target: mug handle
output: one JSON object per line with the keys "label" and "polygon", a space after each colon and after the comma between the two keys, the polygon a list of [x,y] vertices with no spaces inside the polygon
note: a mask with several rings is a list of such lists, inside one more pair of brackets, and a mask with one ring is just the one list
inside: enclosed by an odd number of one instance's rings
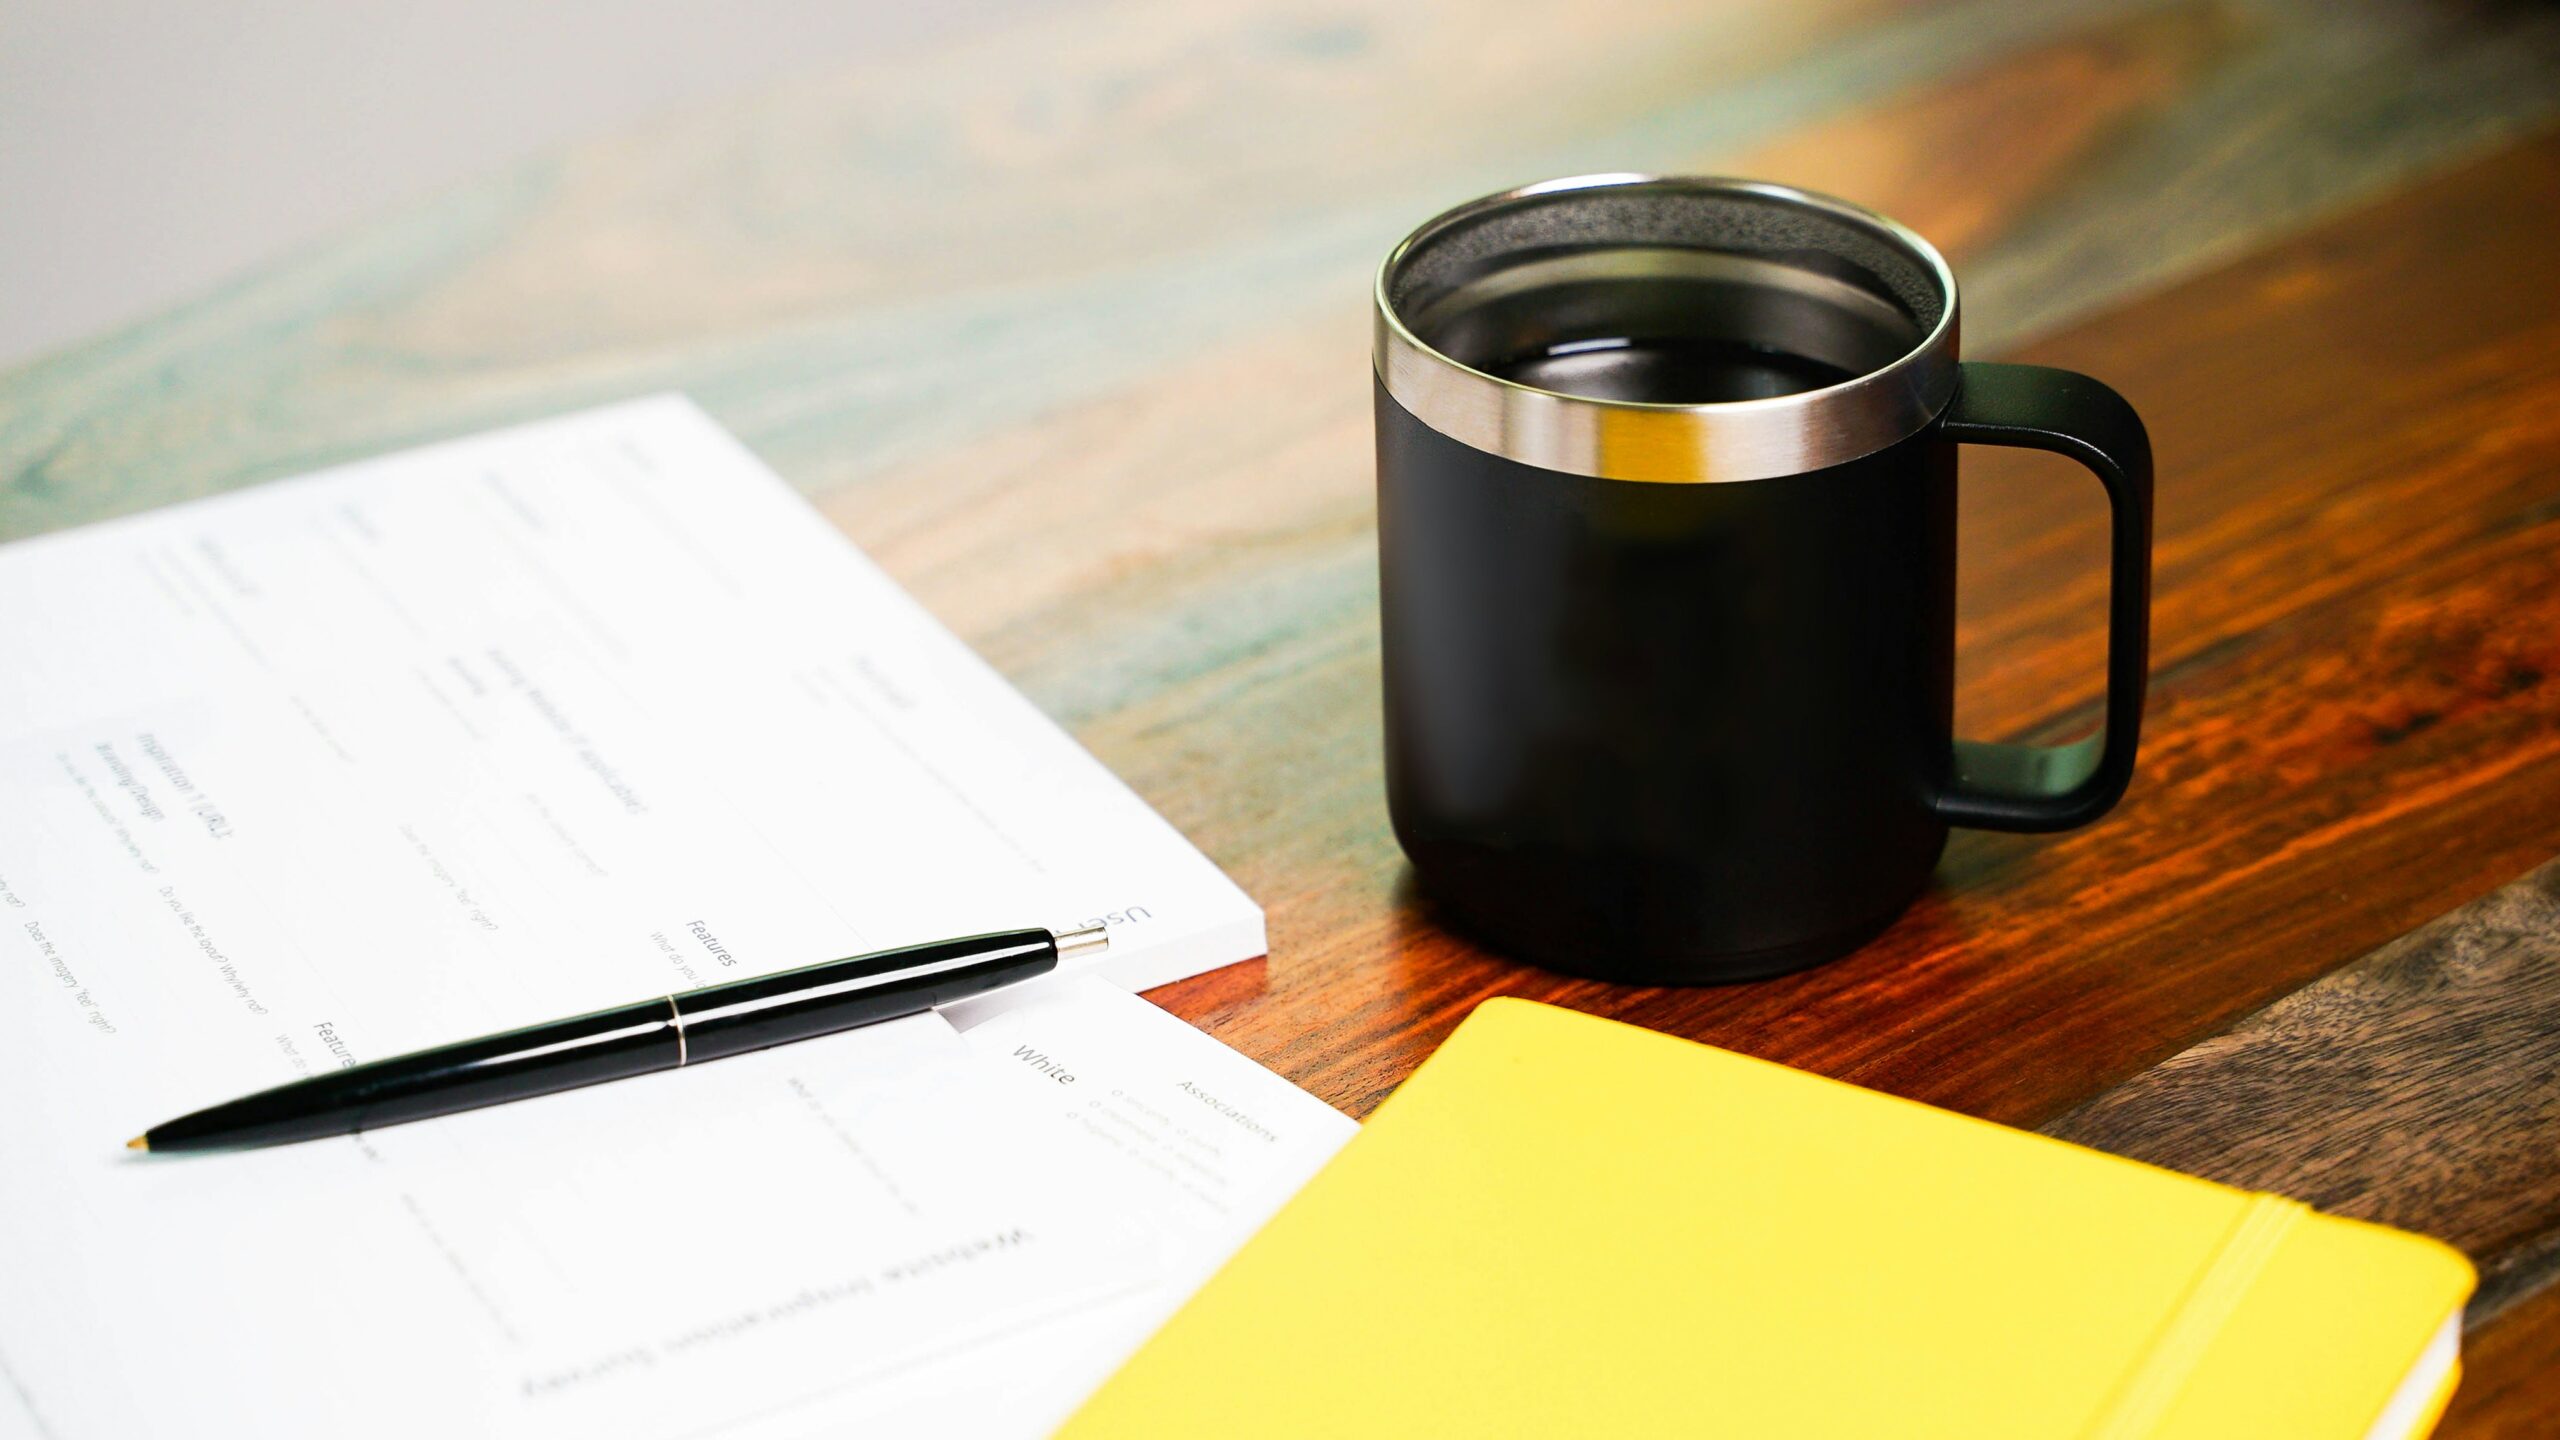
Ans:
{"label": "mug handle", "polygon": [[2153,478],[2148,433],[2131,406],[2110,387],[2077,372],[2031,365],[1968,362],[1961,365],[1958,391],[1940,418],[1937,430],[1949,442],[2041,449],[2077,460],[2105,486],[2112,514],[2111,575],[2104,726],[2100,733],[2066,745],[2040,746],[1955,740],[1947,782],[1933,803],[1938,815],[1955,826],[2023,832],[2059,831],[2092,822],[2116,804],[2131,779],[2146,696]]}

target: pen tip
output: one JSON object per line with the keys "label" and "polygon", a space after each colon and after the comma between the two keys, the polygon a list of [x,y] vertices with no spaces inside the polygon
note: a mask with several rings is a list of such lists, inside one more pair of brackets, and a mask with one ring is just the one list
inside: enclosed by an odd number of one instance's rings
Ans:
{"label": "pen tip", "polygon": [[134,1137],[127,1142],[127,1149],[148,1152],[149,1147],[147,1135]]}
{"label": "pen tip", "polygon": [[1074,956],[1105,951],[1110,945],[1105,922],[1093,921],[1069,929],[1051,931],[1058,958],[1064,960]]}

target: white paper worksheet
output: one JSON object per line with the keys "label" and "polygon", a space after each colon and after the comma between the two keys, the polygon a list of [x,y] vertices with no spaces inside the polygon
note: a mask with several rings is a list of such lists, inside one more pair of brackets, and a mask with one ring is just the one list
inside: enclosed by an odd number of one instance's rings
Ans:
{"label": "white paper worksheet", "polygon": [[1080,1196],[1150,1237],[1153,1278],[1105,1300],[909,1365],[740,1430],[741,1440],[819,1440],[823,1437],[1039,1437],[1059,1425],[1346,1142],[1358,1128],[1350,1119],[1149,1004],[1092,977],[1059,977],[954,1006],[950,1016],[976,1054],[1055,1127]]}
{"label": "white paper worksheet", "polygon": [[[1107,1034],[1131,1057],[1162,1043],[1229,1087],[1262,1087],[1309,1160],[1195,1159],[1235,1177],[1240,1217],[1275,1206],[1350,1123],[1125,992],[1262,953],[1261,913],[1222,874],[687,401],[642,401],[0,547],[0,1185],[0,1436],[702,1435],[879,1391],[892,1409],[939,1363],[1077,1314],[1142,1314],[1251,1226],[1239,1218],[1176,1246],[1070,1119],[942,1016],[339,1141],[197,1158],[131,1155],[123,1138],[190,1109],[327,1068],[647,996],[951,933],[1105,919],[1113,942],[1090,982],[975,1018],[1065,1053]],[[1037,1408],[998,1405],[989,1428]]]}
{"label": "white paper worksheet", "polygon": [[1056,1165],[1082,1200],[1149,1238],[1149,1262],[1123,1262],[1151,1277],[1104,1299],[904,1364],[735,1428],[739,1440],[816,1440],[847,1435],[872,1440],[1037,1440],[1064,1420],[1342,1146],[1358,1128],[1350,1119],[1144,1001],[1094,977],[1058,977],[965,1002],[949,1014],[975,1055],[1049,1126],[1044,1137],[1064,1146]]}

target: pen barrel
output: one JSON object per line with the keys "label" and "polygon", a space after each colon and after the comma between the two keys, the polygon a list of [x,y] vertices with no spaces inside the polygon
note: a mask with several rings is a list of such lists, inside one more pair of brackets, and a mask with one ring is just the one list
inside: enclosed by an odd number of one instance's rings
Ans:
{"label": "pen barrel", "polygon": [[1054,935],[1042,928],[960,938],[811,966],[673,996],[681,1016],[688,1063],[728,1056],[892,1019],[960,1001],[1053,969],[1059,959]]}
{"label": "pen barrel", "polygon": [[684,1054],[673,1006],[664,997],[329,1072],[205,1109],[153,1128],[148,1137],[153,1151],[269,1145],[379,1128],[675,1067]]}
{"label": "pen barrel", "polygon": [[[277,1144],[388,1126],[556,1092],[841,1031],[963,1000],[1055,968],[1060,953],[1057,937],[1043,928],[974,936],[834,961],[668,996],[330,1072],[192,1113],[146,1132],[147,1149],[157,1152]],[[1092,938],[1081,929],[1071,934],[1081,946]]]}

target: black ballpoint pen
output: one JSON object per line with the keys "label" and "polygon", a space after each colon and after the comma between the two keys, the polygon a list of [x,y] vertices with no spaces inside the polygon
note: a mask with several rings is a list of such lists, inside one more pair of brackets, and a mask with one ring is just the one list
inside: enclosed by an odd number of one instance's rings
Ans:
{"label": "black ballpoint pen", "polygon": [[353,1133],[720,1058],[922,1012],[1048,972],[1064,957],[1108,948],[1104,925],[1095,923],[1067,930],[1027,929],[974,936],[847,958],[679,993],[323,1073],[181,1116],[127,1142],[131,1149],[165,1152],[261,1146]]}

